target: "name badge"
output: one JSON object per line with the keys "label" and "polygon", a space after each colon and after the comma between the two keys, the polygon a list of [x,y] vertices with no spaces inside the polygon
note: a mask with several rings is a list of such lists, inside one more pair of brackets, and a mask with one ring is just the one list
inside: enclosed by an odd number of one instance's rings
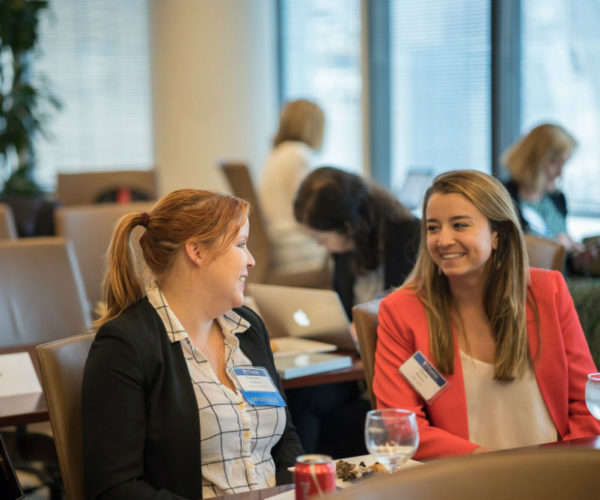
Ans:
{"label": "name badge", "polygon": [[246,400],[252,405],[265,406],[287,406],[273,382],[267,370],[263,367],[236,367],[233,369],[241,388],[242,392]]}
{"label": "name badge", "polygon": [[404,364],[400,366],[399,370],[413,388],[416,391],[429,403],[447,386],[448,382],[426,358],[419,350],[414,355],[409,358]]}

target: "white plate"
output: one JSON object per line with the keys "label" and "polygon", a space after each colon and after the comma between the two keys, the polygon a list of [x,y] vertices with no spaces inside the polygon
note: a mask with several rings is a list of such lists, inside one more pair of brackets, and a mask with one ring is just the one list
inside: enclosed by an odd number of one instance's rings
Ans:
{"label": "white plate", "polygon": [[[376,458],[371,455],[364,455],[358,456],[345,458],[341,459],[335,459],[334,463],[339,460],[343,460],[349,463],[355,464],[359,464],[360,462],[364,462],[366,466],[370,466],[377,461]],[[340,479],[336,478],[336,485],[338,489],[344,489],[349,487],[360,482],[360,479],[353,481],[343,481]],[[422,465],[422,462],[416,461],[411,459],[401,466],[401,468],[411,467],[417,465]],[[289,466],[288,471],[293,472],[295,468]],[[372,476],[366,476],[369,477],[374,477]]]}
{"label": "white plate", "polygon": [[275,358],[293,355],[308,353],[330,352],[336,350],[337,346],[332,344],[295,337],[280,337],[271,339],[271,343],[276,346],[276,350],[272,351]]}

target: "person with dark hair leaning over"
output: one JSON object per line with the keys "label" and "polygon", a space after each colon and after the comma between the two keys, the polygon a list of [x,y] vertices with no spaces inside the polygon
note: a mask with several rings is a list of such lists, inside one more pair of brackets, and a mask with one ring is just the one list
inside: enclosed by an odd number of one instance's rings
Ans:
{"label": "person with dark hair leaning over", "polygon": [[420,225],[418,220],[387,190],[355,174],[331,167],[321,167],[310,173],[301,184],[294,201],[294,211],[297,221],[322,245],[333,255],[334,265],[333,287],[338,293],[350,318],[352,306],[374,299],[394,287],[400,286],[414,265],[420,241]]}

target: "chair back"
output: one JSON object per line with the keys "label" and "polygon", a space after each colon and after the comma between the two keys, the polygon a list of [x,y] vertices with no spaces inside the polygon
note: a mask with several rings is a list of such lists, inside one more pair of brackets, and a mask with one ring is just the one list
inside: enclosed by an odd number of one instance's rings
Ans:
{"label": "chair back", "polygon": [[251,178],[249,170],[246,164],[241,162],[230,162],[222,161],[219,165],[227,179],[234,195],[249,202],[251,206],[249,221],[251,229],[248,243],[248,247],[254,256],[256,264],[253,268],[249,270],[249,281],[261,283],[268,281],[268,277],[271,266],[272,245],[266,229],[266,224],[254,185]]}
{"label": "chair back", "polygon": [[330,286],[331,280],[331,273],[328,260],[324,258],[322,266],[317,266],[313,269],[293,271],[276,269],[273,263],[273,244],[267,231],[267,227],[260,203],[246,163],[222,161],[218,164],[226,177],[234,195],[249,202],[251,206],[251,210],[249,220],[251,229],[248,243],[248,247],[254,256],[256,264],[249,272],[248,281],[258,283],[268,283],[278,285],[317,288],[326,288]]}
{"label": "chair back", "polygon": [[89,333],[63,339],[37,346],[37,352],[40,365],[41,377],[47,404],[67,500],[80,500],[85,498],[83,475],[83,463],[81,401],[81,390],[84,367],[94,334]]}
{"label": "chair back", "polygon": [[564,446],[529,450],[500,451],[432,461],[419,466],[409,467],[373,481],[367,480],[361,484],[343,490],[328,497],[332,500],[395,500],[401,498],[416,500],[549,500],[562,500],[598,498],[598,472],[600,468],[600,450]]}
{"label": "chair back", "polygon": [[365,375],[365,379],[369,394],[372,408],[376,409],[376,399],[373,390],[373,383],[375,359],[375,355],[377,340],[378,314],[381,299],[376,299],[366,303],[355,305],[352,310],[353,318],[359,343],[361,358]]}
{"label": "chair back", "polygon": [[96,203],[102,194],[121,188],[129,188],[132,192],[142,194],[149,200],[156,200],[156,170],[122,170],[120,171],[86,172],[78,173],[59,173],[57,177],[57,198],[64,205],[76,205]]}
{"label": "chair back", "polygon": [[0,203],[0,239],[17,239],[17,232],[14,217],[10,206],[4,203]]}
{"label": "chair back", "polygon": [[36,344],[80,333],[90,325],[90,316],[82,280],[73,248],[63,237],[41,237],[0,241],[0,346]]}
{"label": "chair back", "polygon": [[558,242],[545,238],[531,234],[524,235],[530,266],[532,267],[562,271],[565,265],[566,253],[566,248]]}
{"label": "chair back", "polygon": [[102,298],[102,283],[106,267],[106,254],[116,223],[123,215],[134,212],[146,212],[151,210],[154,202],[133,202],[131,203],[105,203],[59,207],[55,212],[55,223],[57,234],[66,238],[72,242],[81,272],[84,285],[91,310]]}

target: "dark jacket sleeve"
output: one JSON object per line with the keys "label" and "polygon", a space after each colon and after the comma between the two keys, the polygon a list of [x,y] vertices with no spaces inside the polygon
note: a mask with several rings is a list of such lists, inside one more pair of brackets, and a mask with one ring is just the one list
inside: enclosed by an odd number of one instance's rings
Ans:
{"label": "dark jacket sleeve", "polygon": [[521,226],[522,230],[526,233],[530,231],[529,225],[525,219],[521,210],[520,203],[520,199],[518,189],[518,184],[513,180],[508,180],[504,185],[511,197],[513,201],[513,205],[518,216]]}
{"label": "dark jacket sleeve", "polygon": [[[385,289],[400,286],[411,271],[416,261],[420,242],[420,219],[412,218],[400,221],[386,221],[382,232],[383,248],[384,284]],[[353,252],[333,255],[334,266],[333,287],[340,297],[345,310],[349,318],[352,318],[352,308],[355,304],[354,297],[354,289],[355,277],[352,271]]]}
{"label": "dark jacket sleeve", "polygon": [[[255,366],[265,366],[280,393],[285,400],[285,393],[279,376],[276,370],[268,333],[264,324],[258,315],[246,306],[234,310],[241,316],[251,323],[250,329],[238,335],[241,348]],[[271,452],[276,468],[276,484],[285,484],[293,482],[293,474],[288,471],[288,467],[295,466],[296,457],[304,453],[303,449],[294,427],[288,407],[286,405],[286,426],[280,440],[273,448]]]}
{"label": "dark jacket sleeve", "polygon": [[144,362],[139,347],[129,339],[126,333],[113,326],[102,327],[96,337],[86,363],[82,386],[83,448],[86,495],[88,500],[112,500],[149,499],[180,500],[185,499],[168,491],[157,489],[144,479],[146,473],[144,455],[148,429],[146,391],[147,381],[143,370]]}
{"label": "dark jacket sleeve", "polygon": [[397,287],[401,285],[412,270],[417,258],[420,242],[421,227],[420,220],[416,218],[412,218],[399,222],[387,223],[384,236],[384,280],[386,289]]}
{"label": "dark jacket sleeve", "polygon": [[354,288],[355,277],[352,271],[352,262],[354,258],[354,252],[346,252],[348,253],[333,254],[334,269],[333,276],[333,288],[338,294],[349,319],[353,316],[351,311],[354,304]]}
{"label": "dark jacket sleeve", "polygon": [[567,202],[566,198],[563,192],[559,190],[552,191],[548,194],[551,200],[561,215],[566,218],[568,213]]}
{"label": "dark jacket sleeve", "polygon": [[84,477],[87,500],[126,500],[134,499],[171,500],[196,499],[202,496],[200,429],[196,402],[186,363],[179,343],[170,344],[161,320],[145,298],[133,306],[117,318],[103,325],[97,333],[86,362],[82,384],[82,420]]}

